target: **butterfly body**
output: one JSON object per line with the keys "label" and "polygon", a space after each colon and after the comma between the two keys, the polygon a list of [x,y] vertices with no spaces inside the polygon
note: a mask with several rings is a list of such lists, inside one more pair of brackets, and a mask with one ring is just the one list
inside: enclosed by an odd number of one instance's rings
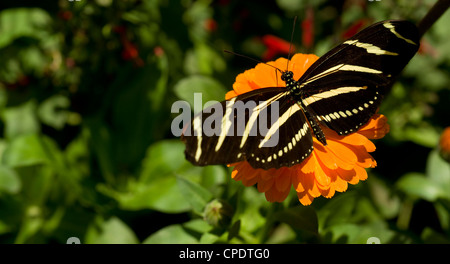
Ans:
{"label": "butterfly body", "polygon": [[289,94],[292,98],[292,103],[297,103],[300,107],[305,116],[314,135],[323,145],[327,145],[325,136],[316,118],[307,111],[305,104],[304,106],[303,100],[305,96],[302,91],[300,83],[294,79],[293,71],[283,71],[281,77],[281,78],[286,84],[286,88],[289,92]]}
{"label": "butterfly body", "polygon": [[[205,109],[194,117],[193,121],[185,130],[191,132],[183,134],[182,138],[186,145],[185,157],[195,165],[226,164],[247,160],[254,168],[268,169],[293,166],[300,163],[309,156],[313,149],[313,136],[324,145],[328,144],[321,126],[328,127],[340,135],[346,135],[355,132],[373,116],[398,75],[417,51],[419,46],[419,35],[415,26],[411,22],[390,20],[377,23],[367,28],[327,53],[310,66],[306,72],[296,81],[292,71],[282,71],[281,78],[287,87],[270,87],[251,91]],[[216,133],[212,136],[202,124],[213,119],[218,112],[222,112],[215,124]],[[235,124],[242,124],[241,129]]]}

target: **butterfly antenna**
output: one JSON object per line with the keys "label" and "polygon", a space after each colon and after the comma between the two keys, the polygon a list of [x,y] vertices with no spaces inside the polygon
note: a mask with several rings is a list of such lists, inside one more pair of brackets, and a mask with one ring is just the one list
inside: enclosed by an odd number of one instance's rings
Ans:
{"label": "butterfly antenna", "polygon": [[254,61],[258,63],[262,63],[266,65],[274,68],[280,72],[281,73],[283,73],[283,71],[276,67],[267,63],[261,61],[251,57],[241,54],[233,52],[228,50],[224,50],[224,52],[238,56]]}
{"label": "butterfly antenna", "polygon": [[289,52],[288,54],[286,70],[288,70],[289,63],[290,59],[293,39],[295,29],[296,19],[297,21],[297,16],[294,17],[294,18],[292,31],[291,36],[289,48]]}

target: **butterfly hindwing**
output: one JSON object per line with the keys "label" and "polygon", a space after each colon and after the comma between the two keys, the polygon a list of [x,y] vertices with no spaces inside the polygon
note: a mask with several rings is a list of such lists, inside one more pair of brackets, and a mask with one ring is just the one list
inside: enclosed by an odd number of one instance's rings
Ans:
{"label": "butterfly hindwing", "polygon": [[[246,160],[255,168],[269,169],[295,165],[303,161],[312,151],[312,138],[308,124],[303,113],[298,105],[284,88],[266,88],[250,92],[216,104],[205,109],[200,113],[194,116],[192,123],[188,125],[182,137],[186,144],[186,158],[196,165],[225,164]],[[198,124],[203,124],[201,128]]]}
{"label": "butterfly hindwing", "polygon": [[340,134],[348,134],[354,132],[368,121],[377,110],[383,98],[394,82],[396,77],[419,49],[419,34],[415,25],[406,21],[383,21],[370,26],[335,48],[317,60],[299,80],[303,95],[303,99],[308,111],[315,114],[317,119]]}

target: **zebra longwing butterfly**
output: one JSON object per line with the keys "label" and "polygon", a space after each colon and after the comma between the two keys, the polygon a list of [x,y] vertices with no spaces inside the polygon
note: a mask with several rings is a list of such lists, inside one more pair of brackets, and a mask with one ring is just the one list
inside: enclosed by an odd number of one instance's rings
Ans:
{"label": "zebra longwing butterfly", "polygon": [[[252,167],[265,169],[287,167],[301,163],[313,150],[313,135],[326,146],[326,139],[319,123],[343,135],[355,132],[375,114],[383,98],[389,90],[398,75],[418,50],[420,37],[415,25],[407,21],[389,20],[371,25],[336,47],[317,60],[302,76],[298,81],[294,81],[292,71],[282,71],[281,78],[286,84],[286,88],[272,87],[252,91],[208,107],[194,117],[191,123],[185,127],[182,138],[186,145],[185,153],[187,160],[196,165],[227,164],[247,160]],[[215,133],[203,129],[204,122],[215,123],[208,119],[216,120],[214,128]],[[259,132],[264,123],[266,128],[265,133]],[[215,113],[220,113],[218,120],[213,118]]]}

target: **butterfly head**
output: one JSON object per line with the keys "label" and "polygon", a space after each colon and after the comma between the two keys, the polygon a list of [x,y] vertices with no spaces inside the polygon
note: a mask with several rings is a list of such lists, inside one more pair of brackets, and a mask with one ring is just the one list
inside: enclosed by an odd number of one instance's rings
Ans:
{"label": "butterfly head", "polygon": [[281,79],[287,83],[292,80],[293,80],[293,72],[291,71],[284,71],[283,73],[282,71]]}
{"label": "butterfly head", "polygon": [[299,92],[300,87],[298,82],[294,80],[293,72],[291,71],[284,71],[281,76],[281,78],[286,84],[286,88],[295,94],[298,94]]}

